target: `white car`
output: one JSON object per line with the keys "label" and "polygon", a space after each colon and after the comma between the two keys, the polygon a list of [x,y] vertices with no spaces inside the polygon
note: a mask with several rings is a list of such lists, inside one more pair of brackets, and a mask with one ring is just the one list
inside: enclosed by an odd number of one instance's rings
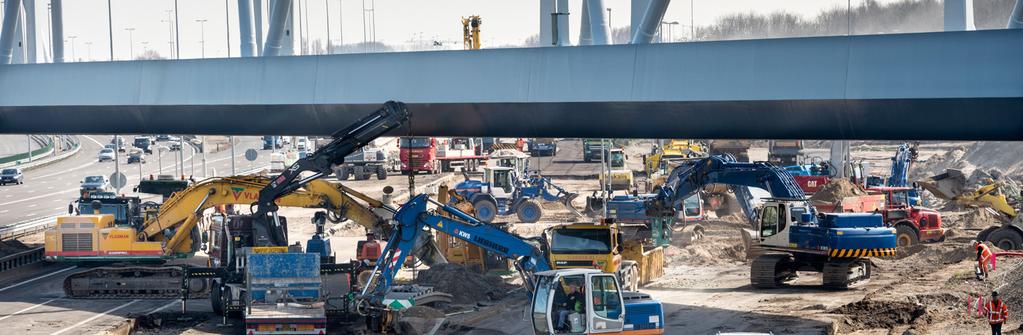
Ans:
{"label": "white car", "polygon": [[100,150],[98,154],[98,161],[101,162],[108,161],[113,161],[115,158],[115,153],[113,149],[111,148],[105,148]]}

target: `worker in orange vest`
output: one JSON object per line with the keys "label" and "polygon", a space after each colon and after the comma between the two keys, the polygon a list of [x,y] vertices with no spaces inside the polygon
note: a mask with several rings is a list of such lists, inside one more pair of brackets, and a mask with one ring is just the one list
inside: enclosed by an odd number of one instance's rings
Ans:
{"label": "worker in orange vest", "polygon": [[1001,325],[1007,320],[1008,314],[1007,306],[998,296],[998,292],[993,291],[991,295],[991,300],[983,306],[983,311],[987,316],[987,318],[992,330],[992,335],[1001,335]]}
{"label": "worker in orange vest", "polygon": [[977,256],[978,266],[985,279],[988,278],[988,266],[993,256],[993,254],[987,245],[979,241],[975,241],[974,246],[977,251]]}

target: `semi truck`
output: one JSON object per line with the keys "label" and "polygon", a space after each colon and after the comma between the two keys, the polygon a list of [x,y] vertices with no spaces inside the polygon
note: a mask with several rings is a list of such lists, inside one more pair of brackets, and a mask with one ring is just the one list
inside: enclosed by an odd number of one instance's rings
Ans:
{"label": "semi truck", "polygon": [[347,180],[354,175],[354,180],[366,180],[373,176],[380,180],[385,180],[387,176],[388,155],[385,149],[380,147],[363,147],[363,148],[351,154],[345,158],[344,163],[337,165],[333,171],[338,180]]}

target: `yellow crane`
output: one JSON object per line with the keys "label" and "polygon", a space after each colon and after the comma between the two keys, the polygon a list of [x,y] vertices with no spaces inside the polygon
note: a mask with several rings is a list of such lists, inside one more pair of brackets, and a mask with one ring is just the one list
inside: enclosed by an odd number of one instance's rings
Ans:
{"label": "yellow crane", "polygon": [[480,30],[482,23],[481,17],[477,15],[473,15],[467,18],[463,17],[461,18],[463,29],[463,47],[467,50],[473,50],[480,49],[481,45],[480,34]]}
{"label": "yellow crane", "polygon": [[[114,261],[134,263],[160,261],[176,258],[190,258],[200,249],[198,224],[205,210],[220,205],[249,205],[256,202],[259,193],[269,182],[269,178],[261,177],[238,176],[205,179],[173,194],[155,210],[144,213],[144,223],[139,227],[115,224],[113,215],[103,214],[70,215],[57,217],[55,226],[45,232],[45,255],[48,261],[67,262],[109,262]],[[88,297],[93,296],[110,298],[139,297],[172,297],[180,294],[180,266],[108,266],[95,268],[71,275],[65,280],[65,291],[71,297]],[[277,201],[278,206],[325,209],[332,221],[340,221],[346,218],[358,223],[381,236],[389,236],[390,232],[386,220],[373,212],[370,208],[383,208],[381,202],[342,185],[321,180],[313,180],[296,191],[281,197]],[[369,205],[361,205],[356,198]]]}

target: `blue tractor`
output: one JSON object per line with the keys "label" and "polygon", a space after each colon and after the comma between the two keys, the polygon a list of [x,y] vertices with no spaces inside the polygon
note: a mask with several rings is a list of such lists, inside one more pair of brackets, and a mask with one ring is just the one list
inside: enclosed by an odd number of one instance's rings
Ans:
{"label": "blue tractor", "polygon": [[466,179],[455,186],[455,192],[473,204],[478,219],[484,222],[492,223],[498,215],[504,216],[515,214],[522,223],[535,223],[542,217],[543,211],[540,200],[547,202],[560,202],[574,212],[571,202],[578,194],[570,192],[552,183],[549,178],[535,175],[520,180],[514,167],[484,167],[484,180]]}

